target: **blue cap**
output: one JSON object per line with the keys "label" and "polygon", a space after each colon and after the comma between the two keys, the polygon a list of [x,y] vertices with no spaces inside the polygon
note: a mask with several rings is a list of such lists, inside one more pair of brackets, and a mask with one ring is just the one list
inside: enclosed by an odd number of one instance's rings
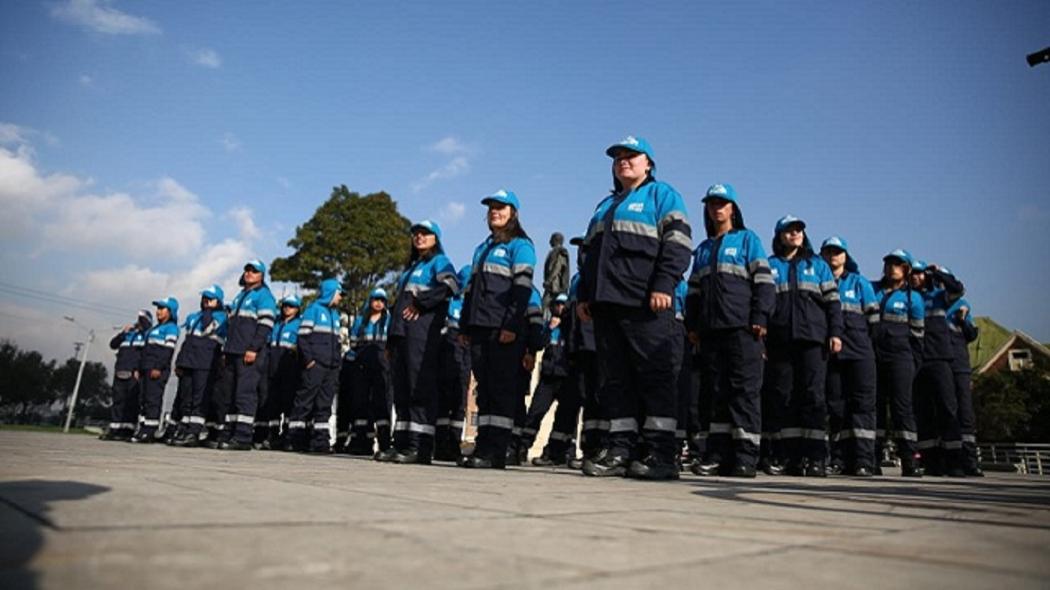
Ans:
{"label": "blue cap", "polygon": [[217,300],[222,303],[224,299],[224,291],[221,286],[217,284],[213,284],[200,292],[200,295],[207,298]]}
{"label": "blue cap", "polygon": [[295,295],[285,295],[280,301],[280,305],[283,306],[301,307],[301,300],[299,296]]}
{"label": "blue cap", "polygon": [[377,287],[370,292],[369,298],[370,300],[379,299],[386,301],[388,300],[388,296],[386,291],[382,288]]}
{"label": "blue cap", "polygon": [[789,214],[777,221],[775,228],[775,233],[779,234],[793,225],[801,225],[804,230],[807,224],[801,219]]}
{"label": "blue cap", "polygon": [[413,233],[418,230],[422,230],[434,234],[438,242],[440,242],[442,237],[442,232],[440,227],[435,221],[429,220],[423,220],[412,225],[409,231]]}
{"label": "blue cap", "polygon": [[520,204],[518,198],[514,192],[505,189],[501,189],[485,197],[481,201],[482,205],[487,205],[493,202],[497,202],[511,205],[516,210],[520,210]]}
{"label": "blue cap", "polygon": [[821,246],[821,249],[832,247],[837,248],[847,253],[848,253],[848,245],[845,239],[838,236],[831,236],[824,240]]}
{"label": "blue cap", "polygon": [[648,141],[643,138],[633,136],[629,136],[607,148],[606,153],[609,157],[613,157],[615,152],[621,149],[625,149],[636,152],[645,154],[655,169],[655,159],[653,150]]}
{"label": "blue cap", "polygon": [[721,183],[719,184],[715,184],[709,187],[705,195],[701,200],[704,202],[711,199],[722,199],[733,203],[737,203],[737,195],[733,185],[726,183]]}
{"label": "blue cap", "polygon": [[568,302],[568,298],[567,294],[562,293],[564,294],[560,294],[554,299],[554,303],[566,303]]}
{"label": "blue cap", "polygon": [[925,261],[918,259],[913,259],[910,263],[912,270],[916,272],[923,272],[927,270],[927,264]]}
{"label": "blue cap", "polygon": [[179,304],[176,298],[170,295],[166,298],[152,301],[153,305],[159,308],[165,308],[169,310],[172,316],[172,320],[177,322]]}
{"label": "blue cap", "polygon": [[244,267],[251,267],[263,274],[265,274],[267,269],[265,263],[258,259],[253,259],[245,263]]}
{"label": "blue cap", "polygon": [[883,258],[884,262],[890,259],[896,259],[909,265],[911,265],[913,259],[911,255],[907,250],[898,248],[892,251]]}

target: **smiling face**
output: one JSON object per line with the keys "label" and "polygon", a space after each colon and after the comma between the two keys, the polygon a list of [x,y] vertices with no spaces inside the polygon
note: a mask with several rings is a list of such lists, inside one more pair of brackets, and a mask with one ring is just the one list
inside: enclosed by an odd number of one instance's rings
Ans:
{"label": "smiling face", "polygon": [[244,266],[243,281],[245,286],[249,288],[256,286],[262,282],[262,273],[253,266]]}
{"label": "smiling face", "polygon": [[412,240],[413,248],[418,252],[422,253],[431,251],[436,247],[437,241],[435,234],[421,229],[417,229],[412,234]]}
{"label": "smiling face", "polygon": [[373,298],[370,303],[370,307],[372,311],[377,313],[381,312],[385,309],[386,305],[385,299],[377,298]]}
{"label": "smiling face", "polygon": [[613,159],[612,170],[615,177],[622,184],[626,186],[633,186],[640,183],[648,176],[651,166],[648,158],[645,154],[623,148],[616,150],[613,154]]}
{"label": "smiling face", "polygon": [[513,207],[508,204],[495,201],[490,201],[488,207],[487,220],[490,230],[499,230],[505,228],[513,216]]}

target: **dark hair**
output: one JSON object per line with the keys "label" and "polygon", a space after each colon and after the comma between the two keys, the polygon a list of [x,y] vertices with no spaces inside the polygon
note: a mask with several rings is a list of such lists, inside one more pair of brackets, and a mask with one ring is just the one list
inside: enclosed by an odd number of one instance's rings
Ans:
{"label": "dark hair", "polygon": [[[506,243],[515,238],[521,238],[531,240],[521,225],[520,222],[517,209],[510,205],[513,213],[505,226],[501,229],[490,229],[494,242],[499,243]],[[488,222],[486,214],[486,224]]]}
{"label": "dark hair", "polygon": [[[815,254],[812,245],[804,229],[803,231],[803,242],[799,248],[799,258],[812,258]],[[788,250],[788,246],[784,245],[780,237],[782,233],[775,233],[772,243],[772,250],[775,256],[783,257]]]}
{"label": "dark hair", "polygon": [[[412,243],[412,239],[410,235],[409,254],[405,265],[406,269],[419,260],[422,256]],[[443,251],[442,250],[440,242],[436,237],[435,233],[435,245],[430,254],[427,258],[433,257],[435,255]]]}
{"label": "dark hair", "polygon": [[[733,207],[732,222],[733,229],[746,229],[741,211],[735,202],[730,201],[730,203]],[[703,214],[705,230],[708,237],[714,237],[717,233],[717,228],[708,215],[706,205],[704,203],[704,212]]]}

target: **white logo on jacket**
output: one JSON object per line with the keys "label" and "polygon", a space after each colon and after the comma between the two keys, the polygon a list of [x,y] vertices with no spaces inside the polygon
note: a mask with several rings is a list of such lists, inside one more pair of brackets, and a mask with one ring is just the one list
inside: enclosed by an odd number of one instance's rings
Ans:
{"label": "white logo on jacket", "polygon": [[855,298],[855,291],[853,290],[847,290],[845,293],[845,297],[848,298]]}
{"label": "white logo on jacket", "polygon": [[906,308],[905,303],[901,301],[898,301],[893,303],[893,308],[896,309],[901,310]]}
{"label": "white logo on jacket", "polygon": [[642,212],[644,208],[644,203],[630,203],[627,208],[629,211],[636,212]]}
{"label": "white logo on jacket", "polygon": [[505,248],[498,248],[494,250],[493,249],[492,255],[493,257],[502,258],[506,257],[507,251]]}
{"label": "white logo on jacket", "polygon": [[732,256],[736,255],[738,251],[737,248],[733,247],[729,247],[724,250],[724,254],[727,256]]}

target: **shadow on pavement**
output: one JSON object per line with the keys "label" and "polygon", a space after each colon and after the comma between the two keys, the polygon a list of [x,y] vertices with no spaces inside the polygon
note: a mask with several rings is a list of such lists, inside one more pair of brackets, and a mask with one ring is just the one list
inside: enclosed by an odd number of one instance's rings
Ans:
{"label": "shadow on pavement", "polygon": [[43,545],[43,529],[62,530],[48,515],[52,502],[80,500],[108,491],[109,487],[70,481],[23,480],[0,482],[0,587],[7,589],[36,588],[38,584],[36,573],[29,568],[29,563]]}
{"label": "shadow on pavement", "polygon": [[[952,482],[947,485],[933,485],[947,483],[940,480],[907,482],[871,480],[869,485],[844,485],[832,481],[815,483],[811,478],[804,485],[786,481],[757,480],[752,482],[712,478],[682,482],[705,488],[691,492],[699,496],[765,506],[824,512],[863,515],[875,515],[891,518],[944,521],[943,514],[918,514],[905,512],[909,510],[950,510],[958,514],[952,520],[970,523],[1023,529],[1050,530],[1050,525],[1035,524],[1028,518],[1032,512],[1050,513],[1050,486],[1034,485],[1024,486],[977,482]],[[822,500],[821,506],[807,500]]]}

